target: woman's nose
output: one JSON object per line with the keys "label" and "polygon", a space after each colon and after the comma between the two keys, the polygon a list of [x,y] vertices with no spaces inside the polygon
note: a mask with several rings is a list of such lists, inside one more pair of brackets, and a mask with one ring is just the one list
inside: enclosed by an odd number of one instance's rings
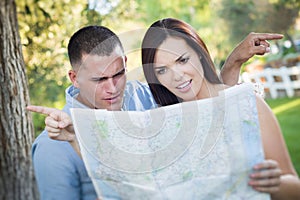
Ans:
{"label": "woman's nose", "polygon": [[175,67],[173,70],[173,74],[175,82],[176,81],[181,81],[184,75],[184,72],[183,71],[178,69]]}

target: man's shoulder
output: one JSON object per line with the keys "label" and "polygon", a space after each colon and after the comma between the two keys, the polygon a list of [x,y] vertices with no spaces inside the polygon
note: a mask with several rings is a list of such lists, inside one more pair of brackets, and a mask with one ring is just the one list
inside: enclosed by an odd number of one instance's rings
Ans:
{"label": "man's shoulder", "polygon": [[132,88],[140,90],[150,90],[148,84],[143,82],[141,82],[137,80],[129,80],[131,81],[127,81],[126,85],[126,89],[128,88]]}
{"label": "man's shoulder", "polygon": [[54,140],[50,138],[49,139],[48,132],[45,130],[39,134],[35,139],[33,143],[33,145],[38,144],[44,144],[42,145],[49,143],[58,144],[62,144],[61,141]]}
{"label": "man's shoulder", "polygon": [[128,81],[126,85],[126,88],[124,94],[124,104],[123,109],[126,110],[136,110],[141,111],[151,109],[155,107],[155,103],[151,92],[148,85],[144,83],[137,81]]}
{"label": "man's shoulder", "polygon": [[142,82],[135,80],[131,81],[128,81],[126,85],[125,91],[125,95],[130,96],[135,96],[133,95],[143,98],[148,98],[146,99],[153,98],[152,95],[151,91],[147,83]]}
{"label": "man's shoulder", "polygon": [[48,133],[45,129],[34,141],[32,147],[32,157],[46,157],[50,159],[54,159],[64,157],[64,156],[72,158],[76,158],[76,153],[68,142],[64,141],[52,140],[54,139],[49,138]]}

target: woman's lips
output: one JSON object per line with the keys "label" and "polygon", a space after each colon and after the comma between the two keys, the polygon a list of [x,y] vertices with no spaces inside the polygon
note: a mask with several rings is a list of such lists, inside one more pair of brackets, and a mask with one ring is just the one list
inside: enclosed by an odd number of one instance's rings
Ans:
{"label": "woman's lips", "polygon": [[191,87],[192,79],[190,80],[185,82],[176,87],[180,92],[187,92]]}

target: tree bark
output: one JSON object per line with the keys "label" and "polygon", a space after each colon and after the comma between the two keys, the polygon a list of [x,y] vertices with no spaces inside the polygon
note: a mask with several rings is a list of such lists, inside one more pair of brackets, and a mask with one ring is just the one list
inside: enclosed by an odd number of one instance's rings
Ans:
{"label": "tree bark", "polygon": [[38,199],[38,194],[35,182],[31,158],[31,146],[34,137],[30,114],[25,110],[26,106],[29,102],[29,96],[26,75],[19,34],[15,1],[13,0],[1,0],[0,3],[0,199],[7,200],[33,200]]}

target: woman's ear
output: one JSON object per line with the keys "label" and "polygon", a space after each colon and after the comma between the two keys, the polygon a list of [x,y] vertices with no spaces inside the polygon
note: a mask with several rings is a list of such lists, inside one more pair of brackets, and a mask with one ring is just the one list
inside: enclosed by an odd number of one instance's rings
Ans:
{"label": "woman's ear", "polygon": [[69,70],[68,74],[71,81],[73,85],[77,88],[79,88],[79,85],[77,81],[77,72],[73,70]]}

